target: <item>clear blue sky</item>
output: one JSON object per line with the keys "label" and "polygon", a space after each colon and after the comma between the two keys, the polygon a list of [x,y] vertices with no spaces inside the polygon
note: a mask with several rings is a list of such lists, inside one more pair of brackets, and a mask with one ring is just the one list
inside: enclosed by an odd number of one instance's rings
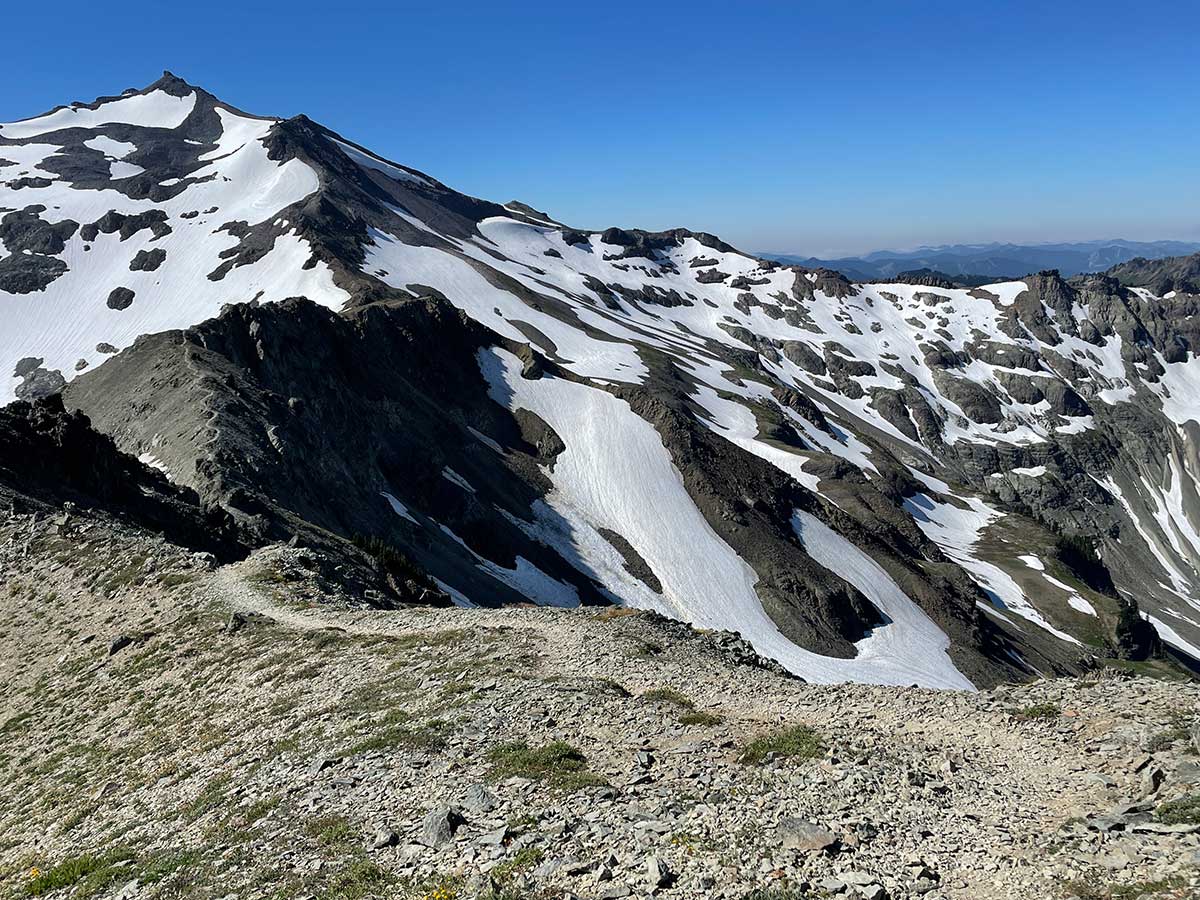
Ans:
{"label": "clear blue sky", "polygon": [[522,199],[580,227],[681,225],[716,232],[745,249],[831,254],[956,241],[1200,238],[1200,66],[1196,66],[1200,3],[988,3],[688,3],[462,2],[420,3],[123,2],[63,0],[49,5],[15,1],[4,10],[0,121],[29,116],[61,103],[146,85],[166,68],[251,112],[287,116],[302,112],[387,157],[421,169],[466,192],[500,201]]}

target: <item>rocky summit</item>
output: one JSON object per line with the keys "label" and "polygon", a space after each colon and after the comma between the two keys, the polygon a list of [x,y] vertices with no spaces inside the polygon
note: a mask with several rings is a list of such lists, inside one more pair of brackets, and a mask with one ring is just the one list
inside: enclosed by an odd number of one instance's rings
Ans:
{"label": "rocky summit", "polygon": [[472,198],[308,119],[252,115],[169,73],[152,85],[0,126],[0,668],[0,884],[17,896],[270,898],[731,898],[1180,898],[1197,896],[1200,855],[1200,317],[1200,256],[1128,257],[1102,272],[961,276],[931,258],[879,280],[755,257],[706,232],[579,228],[525,203]]}

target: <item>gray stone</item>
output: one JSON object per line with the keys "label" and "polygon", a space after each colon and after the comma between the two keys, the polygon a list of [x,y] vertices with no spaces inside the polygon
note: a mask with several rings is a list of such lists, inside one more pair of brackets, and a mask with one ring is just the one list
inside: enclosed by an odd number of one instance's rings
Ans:
{"label": "gray stone", "polygon": [[371,840],[371,848],[377,850],[395,846],[399,841],[399,835],[393,830],[385,826],[381,826],[375,832]]}
{"label": "gray stone", "polygon": [[452,839],[459,826],[464,823],[462,816],[454,808],[446,806],[437,808],[428,813],[422,820],[419,842],[431,848],[441,847]]}
{"label": "gray stone", "polygon": [[832,831],[808,820],[793,818],[781,819],[778,830],[781,846],[785,849],[791,849],[807,851],[822,851],[838,845],[838,838]]}
{"label": "gray stone", "polygon": [[877,878],[866,872],[858,870],[852,870],[841,873],[841,879],[850,885],[860,887],[875,884],[877,883]]}
{"label": "gray stone", "polygon": [[490,846],[501,846],[509,833],[507,826],[502,826],[498,828],[484,833],[478,838],[477,843]]}
{"label": "gray stone", "polygon": [[474,783],[467,788],[462,804],[463,808],[470,813],[477,815],[488,812],[496,807],[497,799],[482,783]]}
{"label": "gray stone", "polygon": [[1152,765],[1145,768],[1142,774],[1140,788],[1142,797],[1150,797],[1157,793],[1165,779],[1165,773],[1162,768],[1156,765]]}
{"label": "gray stone", "polygon": [[664,888],[673,883],[675,876],[664,859],[658,856],[652,856],[647,859],[646,869],[648,878],[652,886],[656,888]]}
{"label": "gray stone", "polygon": [[318,757],[312,764],[309,771],[311,775],[316,775],[336,765],[340,762],[340,758],[330,757]]}

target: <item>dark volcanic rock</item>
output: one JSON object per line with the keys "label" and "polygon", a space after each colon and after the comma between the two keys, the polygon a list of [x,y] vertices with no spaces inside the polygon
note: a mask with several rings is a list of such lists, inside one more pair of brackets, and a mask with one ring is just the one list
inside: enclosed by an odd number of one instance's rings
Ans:
{"label": "dark volcanic rock", "polygon": [[151,250],[140,250],[131,262],[129,267],[131,271],[156,271],[166,259],[166,251],[160,248],[156,248]]}
{"label": "dark volcanic rock", "polygon": [[78,224],[70,220],[65,220],[52,224],[41,218],[41,214],[46,212],[46,206],[34,205],[6,214],[0,221],[0,240],[9,253],[13,254],[26,252],[54,256],[63,252],[66,240],[70,239],[78,229]]}
{"label": "dark volcanic rock", "polygon": [[[402,558],[409,567],[387,572],[390,601],[418,601],[430,588],[423,571],[454,585],[477,603],[496,604],[527,599],[480,567],[480,559],[512,571],[520,557],[575,588],[585,603],[607,602],[590,579],[513,523],[537,518],[531,507],[549,488],[540,468],[564,447],[552,430],[523,413],[517,418],[491,399],[475,354],[493,340],[448,304],[434,298],[365,305],[340,315],[298,298],[280,303],[230,306],[220,316],[190,330],[141,338],[134,346],[71,383],[67,399],[132,448],[150,445],[156,435],[172,435],[156,446],[155,454],[206,500],[227,506],[241,526],[267,540],[285,540],[297,534],[306,545],[346,555],[350,541],[375,548],[376,559]],[[449,531],[414,526],[425,515]],[[450,479],[447,470],[473,487],[469,492]],[[402,516],[384,495],[391,495],[407,512]],[[508,450],[499,455],[477,435]]]}
{"label": "dark volcanic rock", "polygon": [[172,229],[167,223],[167,215],[164,210],[152,209],[141,213],[129,215],[114,211],[109,212],[95,222],[84,225],[80,232],[82,239],[89,242],[96,240],[99,234],[108,234],[119,233],[121,241],[127,240],[142,230],[150,230],[156,239],[171,233]]}
{"label": "dark volcanic rock", "polygon": [[976,422],[988,424],[998,424],[1002,418],[999,400],[983,386],[968,379],[952,375],[936,367],[933,372],[935,382],[940,392],[959,407],[967,417]]}
{"label": "dark volcanic rock", "polygon": [[132,303],[135,297],[135,293],[131,289],[124,287],[119,287],[112,290],[108,296],[106,302],[107,307],[114,310],[123,310],[128,308]]}
{"label": "dark volcanic rock", "polygon": [[64,261],[56,257],[34,254],[14,253],[0,259],[0,290],[12,294],[27,294],[43,290],[68,271],[68,266]]}
{"label": "dark volcanic rock", "polygon": [[33,401],[59,393],[67,382],[59,370],[48,370],[42,366],[43,359],[30,357],[20,360],[14,369],[13,377],[22,379],[22,383],[16,388],[15,393],[19,400]]}

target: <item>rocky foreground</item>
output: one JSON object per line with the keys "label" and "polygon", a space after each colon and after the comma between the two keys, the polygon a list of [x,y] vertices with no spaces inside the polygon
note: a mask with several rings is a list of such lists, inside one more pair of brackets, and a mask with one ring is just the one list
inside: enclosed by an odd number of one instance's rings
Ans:
{"label": "rocky foreground", "polygon": [[625,610],[360,610],[340,598],[311,551],[276,546],[228,567],[98,518],[13,514],[0,522],[0,888],[16,896],[294,898],[755,898],[1179,898],[1200,896],[1200,686],[1111,672],[972,694],[849,685],[815,687],[763,667],[739,641]]}

